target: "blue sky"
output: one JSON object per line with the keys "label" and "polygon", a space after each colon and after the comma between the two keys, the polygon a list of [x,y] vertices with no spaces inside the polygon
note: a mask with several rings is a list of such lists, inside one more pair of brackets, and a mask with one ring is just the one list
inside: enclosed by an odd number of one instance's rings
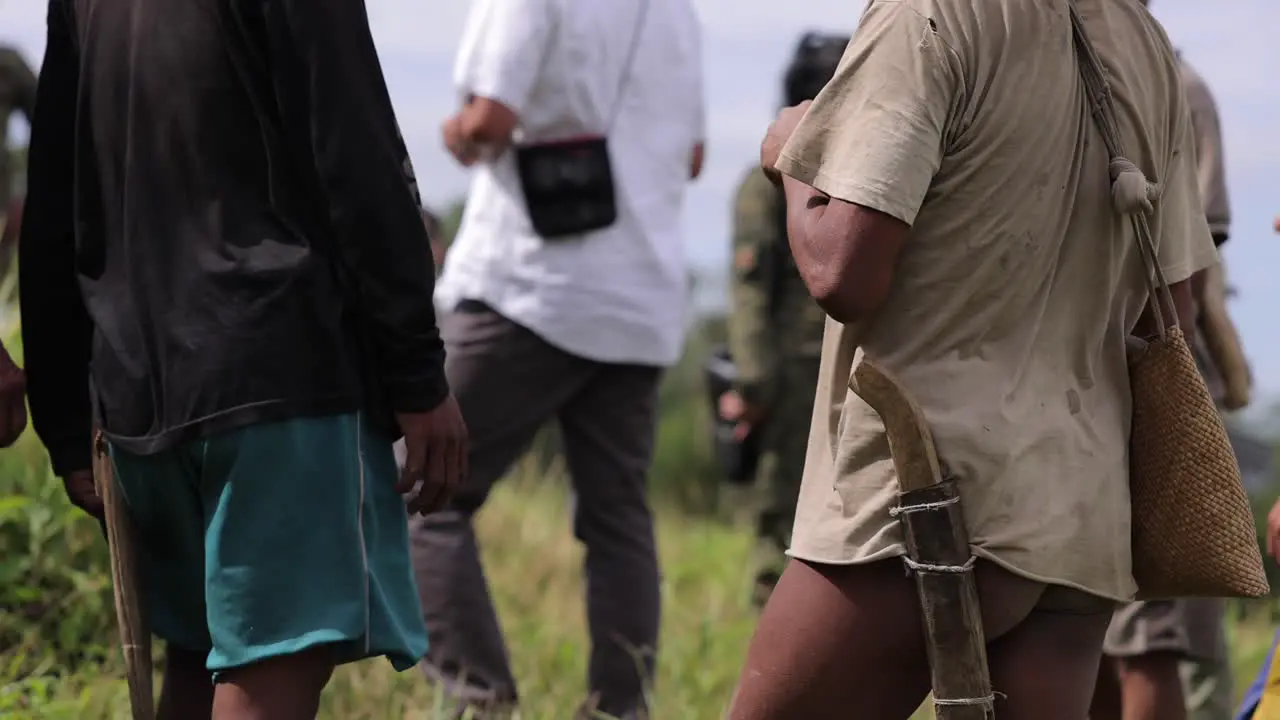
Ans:
{"label": "blue sky", "polygon": [[[1271,231],[1273,217],[1280,213],[1280,47],[1274,37],[1280,22],[1280,3],[1275,0],[1153,0],[1152,8],[1184,55],[1207,79],[1215,93],[1222,118],[1234,222],[1226,254],[1231,282],[1240,293],[1231,304],[1262,392],[1280,397],[1280,346],[1275,313],[1280,313],[1280,238]],[[689,258],[710,280],[722,279],[728,260],[728,211],[733,186],[756,155],[760,138],[777,104],[780,71],[799,33],[807,29],[849,30],[866,4],[861,0],[694,0],[703,22],[710,133],[708,164],[704,175],[689,191],[685,215]],[[440,205],[466,191],[467,174],[451,162],[440,146],[437,127],[456,102],[450,83],[452,59],[469,3],[458,0],[366,0],[390,91],[427,200]],[[45,3],[40,0],[0,0],[0,42],[16,43],[36,65],[43,50]],[[723,303],[723,283],[709,285],[703,302]]]}

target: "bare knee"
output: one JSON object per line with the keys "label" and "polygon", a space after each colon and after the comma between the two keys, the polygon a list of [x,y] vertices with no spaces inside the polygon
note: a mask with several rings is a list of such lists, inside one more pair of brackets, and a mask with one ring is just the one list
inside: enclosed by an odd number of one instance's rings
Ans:
{"label": "bare knee", "polygon": [[320,696],[334,669],[334,658],[331,646],[321,646],[290,655],[273,658],[222,673],[214,691],[213,720],[314,720],[318,712]]}

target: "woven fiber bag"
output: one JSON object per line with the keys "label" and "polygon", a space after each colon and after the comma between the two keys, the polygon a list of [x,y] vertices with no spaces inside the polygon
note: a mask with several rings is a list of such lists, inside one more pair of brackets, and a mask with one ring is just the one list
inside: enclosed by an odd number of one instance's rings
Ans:
{"label": "woven fiber bag", "polygon": [[1073,2],[1070,8],[1074,39],[1082,77],[1095,118],[1109,152],[1113,205],[1132,220],[1158,331],[1157,336],[1130,344],[1129,365],[1133,408],[1130,447],[1133,570],[1140,600],[1192,596],[1227,597],[1262,597],[1269,592],[1251,509],[1243,486],[1237,461],[1220,417],[1177,322],[1176,306],[1160,264],[1147,217],[1161,193],[1124,154],[1114,104],[1102,68]]}

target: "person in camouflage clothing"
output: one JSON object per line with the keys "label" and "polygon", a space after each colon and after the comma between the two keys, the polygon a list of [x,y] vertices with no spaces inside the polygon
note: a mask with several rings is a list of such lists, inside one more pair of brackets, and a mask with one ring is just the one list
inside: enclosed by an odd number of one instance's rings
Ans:
{"label": "person in camouflage clothing", "polygon": [[[809,295],[792,258],[787,239],[785,201],[780,189],[771,183],[757,164],[739,185],[733,212],[732,306],[729,321],[729,348],[738,373],[734,389],[720,397],[720,416],[737,424],[735,435],[739,441],[754,432],[760,433],[760,456],[751,506],[756,520],[753,602],[762,607],[782,571],[791,532],[807,444],[826,316]],[[802,37],[784,82],[786,107],[814,98],[833,74],[850,37],[807,34]]]}

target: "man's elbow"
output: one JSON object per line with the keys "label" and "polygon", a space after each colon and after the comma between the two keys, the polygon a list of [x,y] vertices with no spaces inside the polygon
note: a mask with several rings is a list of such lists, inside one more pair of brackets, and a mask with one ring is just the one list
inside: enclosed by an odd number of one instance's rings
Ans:
{"label": "man's elbow", "polygon": [[871,316],[880,308],[888,295],[889,283],[875,279],[861,280],[847,277],[818,278],[808,283],[812,297],[828,316],[843,324],[852,324]]}

